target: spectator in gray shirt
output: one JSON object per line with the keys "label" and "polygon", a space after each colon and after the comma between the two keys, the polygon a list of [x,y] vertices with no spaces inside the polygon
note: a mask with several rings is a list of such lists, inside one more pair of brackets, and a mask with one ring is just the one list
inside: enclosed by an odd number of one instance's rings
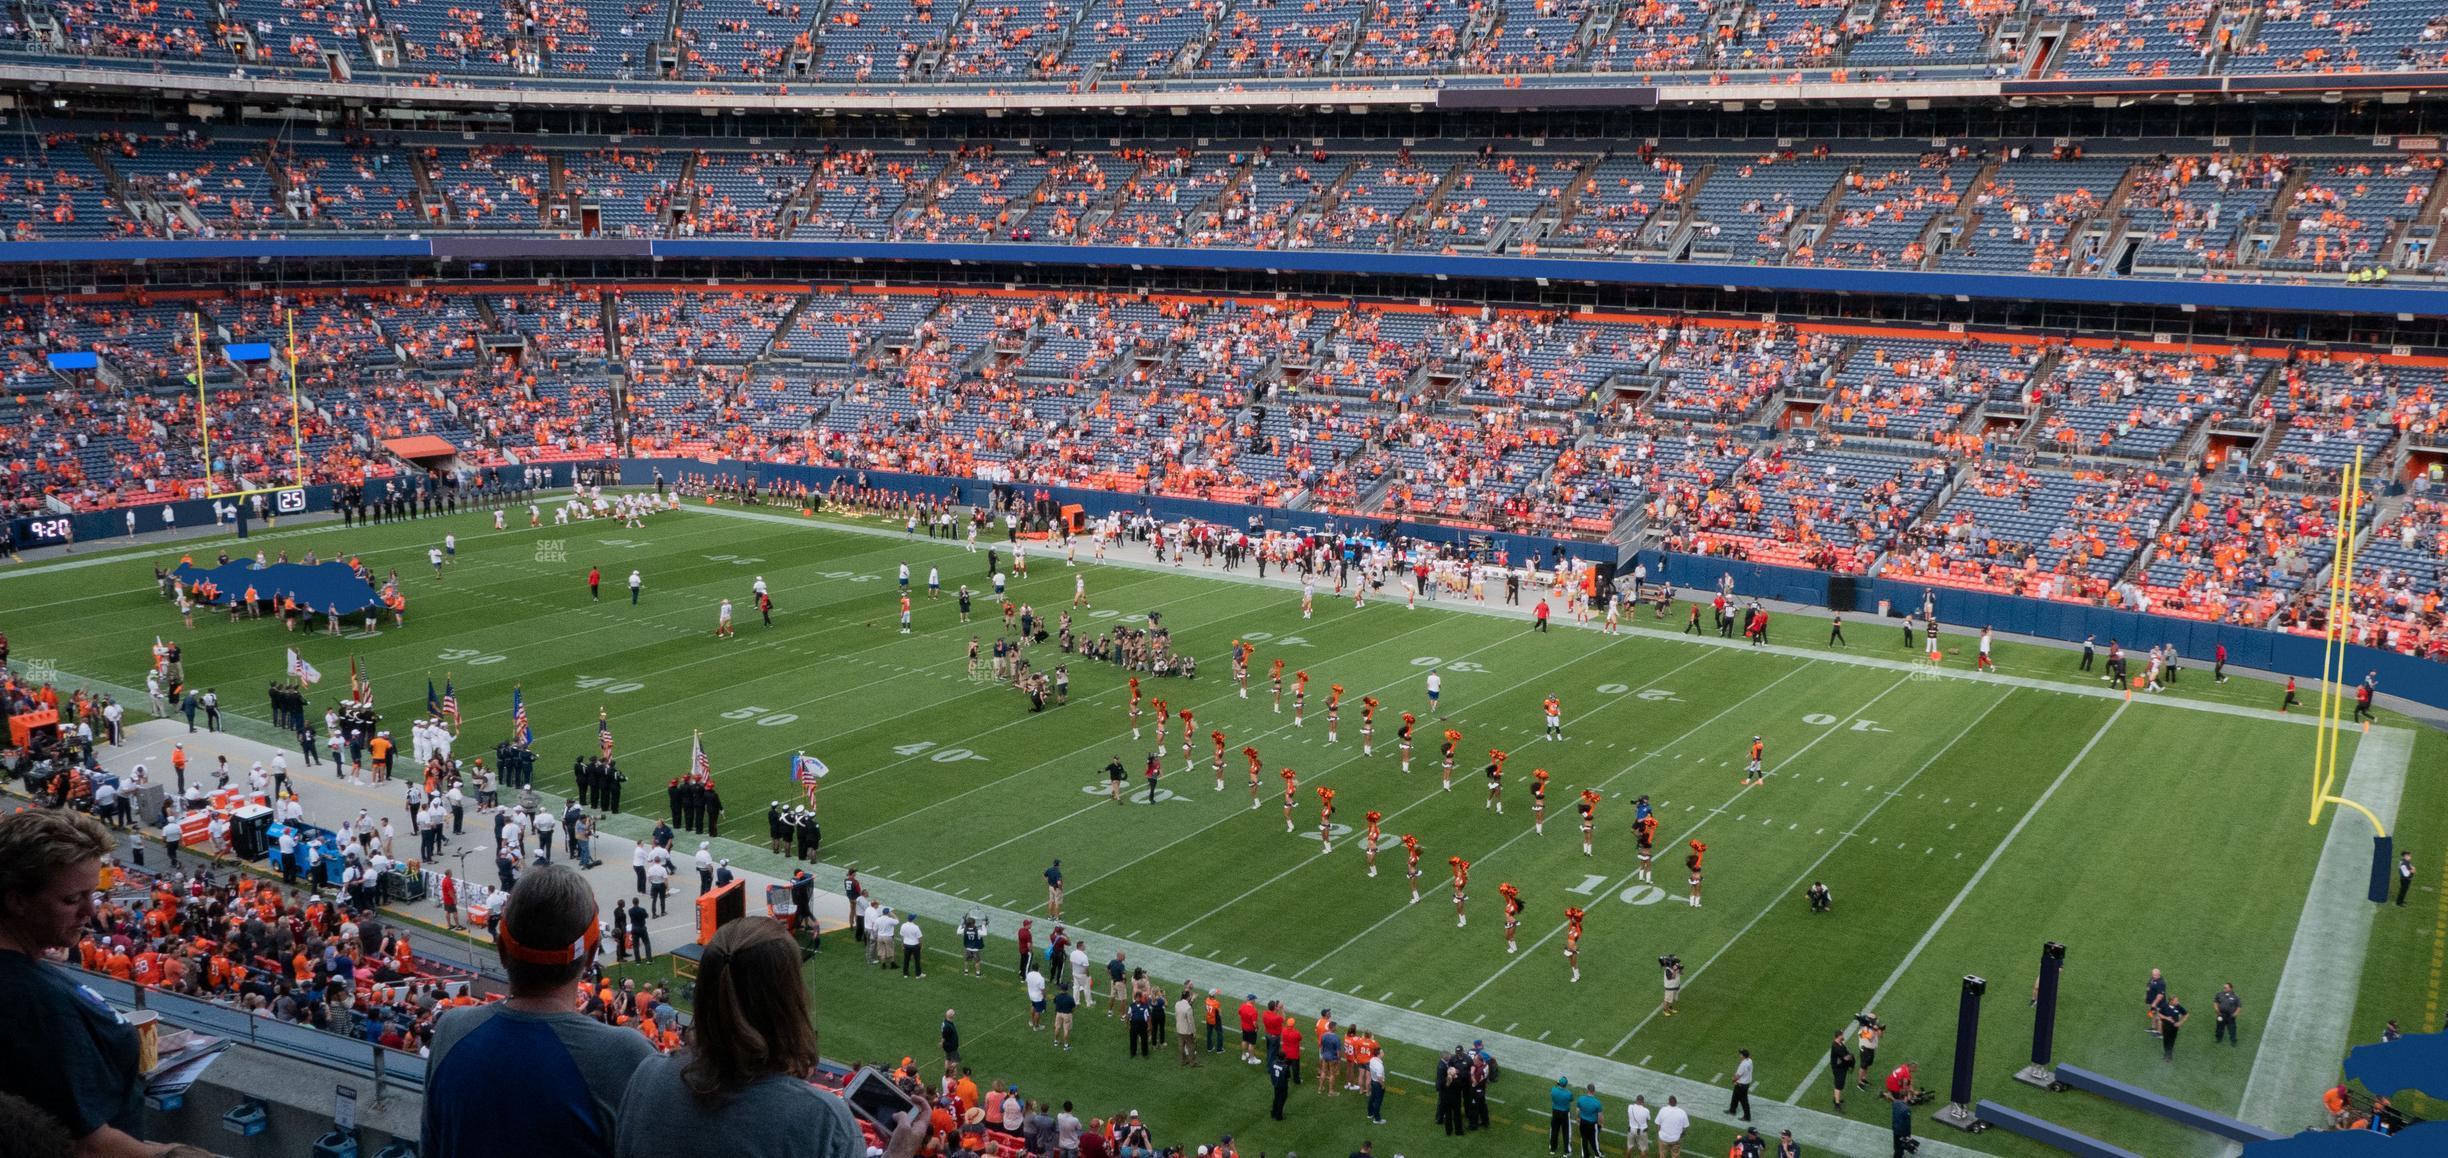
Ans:
{"label": "spectator in gray shirt", "polygon": [[[844,1099],[808,1084],[819,1062],[816,1032],[810,1018],[797,945],[779,922],[756,916],[730,922],[709,943],[700,967],[693,1053],[652,1059],[638,1068],[621,1101],[615,1158],[666,1158],[672,1154],[703,1153],[735,1158],[864,1158],[867,1147]],[[921,1111],[904,1120],[890,1137],[885,1158],[912,1158],[926,1141],[931,1119]]]}

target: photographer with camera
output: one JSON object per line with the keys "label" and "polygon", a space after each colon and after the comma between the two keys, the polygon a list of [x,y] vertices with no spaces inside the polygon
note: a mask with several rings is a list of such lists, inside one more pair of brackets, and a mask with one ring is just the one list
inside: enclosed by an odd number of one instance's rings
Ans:
{"label": "photographer with camera", "polygon": [[1909,1061],[1894,1068],[1885,1079],[1884,1093],[1890,1103],[1890,1120],[1893,1143],[1893,1158],[1899,1158],[1917,1151],[1920,1142],[1913,1135],[1911,1107],[1927,1097],[1913,1084],[1917,1063]]}
{"label": "photographer with camera", "polygon": [[1663,995],[1661,1014],[1668,1017],[1674,1016],[1684,971],[1683,965],[1678,956],[1670,954],[1657,959],[1663,974]]}

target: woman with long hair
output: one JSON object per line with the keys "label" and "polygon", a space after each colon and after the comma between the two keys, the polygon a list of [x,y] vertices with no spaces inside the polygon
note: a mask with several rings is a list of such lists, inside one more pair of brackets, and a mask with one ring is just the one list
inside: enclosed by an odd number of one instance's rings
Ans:
{"label": "woman with long hair", "polygon": [[[686,1054],[652,1059],[639,1068],[621,1101],[618,1158],[642,1158],[691,1151],[749,1158],[863,1158],[867,1146],[845,1100],[808,1083],[819,1063],[817,1032],[811,1022],[798,945],[778,921],[750,916],[726,924],[708,945],[700,969],[691,1049]],[[904,1119],[888,1140],[887,1158],[910,1158],[921,1149],[929,1128],[929,1115],[919,1111]]]}

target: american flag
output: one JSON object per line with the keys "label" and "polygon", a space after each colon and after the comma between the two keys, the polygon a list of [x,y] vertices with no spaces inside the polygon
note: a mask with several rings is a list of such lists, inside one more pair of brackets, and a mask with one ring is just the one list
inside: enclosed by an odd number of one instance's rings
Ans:
{"label": "american flag", "polygon": [[702,778],[711,778],[711,764],[710,759],[702,747],[702,732],[693,733],[691,767],[693,774]]}
{"label": "american flag", "polygon": [[523,689],[514,684],[513,701],[513,739],[522,746],[529,746],[533,741],[527,713],[523,701]]}
{"label": "american flag", "polygon": [[350,680],[351,700],[360,703],[370,703],[372,698],[371,678],[364,673],[359,657],[351,656]]}
{"label": "american flag", "polygon": [[441,713],[448,716],[455,726],[460,722],[460,714],[451,679],[446,676],[440,707]]}
{"label": "american flag", "polygon": [[608,716],[599,708],[598,730],[600,751],[603,758],[609,759],[612,754],[614,745],[613,734],[608,721]]}
{"label": "american flag", "polygon": [[793,756],[792,773],[795,781],[812,789],[816,781],[828,775],[829,769],[820,759],[809,756],[803,752]]}

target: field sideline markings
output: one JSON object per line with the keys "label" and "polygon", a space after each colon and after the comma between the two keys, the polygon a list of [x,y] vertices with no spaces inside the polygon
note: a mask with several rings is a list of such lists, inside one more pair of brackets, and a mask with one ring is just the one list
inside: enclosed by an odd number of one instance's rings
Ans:
{"label": "field sideline markings", "polygon": [[[1874,1011],[1902,978],[2022,832],[2095,749],[2131,705],[2130,701],[2120,704],[2006,834],[1873,995],[1860,1009]],[[1828,1060],[1823,1051],[1787,1101],[1798,1102],[1805,1098],[1827,1068]]]}
{"label": "field sideline markings", "polygon": [[[1297,980],[1301,975],[1346,951],[1353,945],[1410,909],[1411,905],[1406,901],[1335,948],[1291,975],[1291,980]],[[1809,667],[1806,663],[1762,686],[1683,734],[1678,740],[1694,735],[1739,707]],[[1495,856],[1535,831],[1525,827],[1492,850],[1480,856],[1475,865]],[[1646,757],[1637,759],[1593,786],[1602,789],[1646,761]],[[1618,699],[1638,699],[1628,695]]]}
{"label": "field sideline markings", "polygon": [[[2354,1004],[2333,999],[2339,980],[2361,978],[2377,908],[2363,897],[2371,857],[2368,828],[2361,819],[2336,808],[2327,818],[2328,828],[2280,979],[2266,1007],[2255,1055],[2237,1113],[2242,1119],[2283,1131],[2321,1111],[2319,1092],[2330,1083],[2348,1046]],[[2382,726],[2360,737],[2342,792],[2389,822],[2397,815],[2412,756],[2413,732]]]}
{"label": "field sideline markings", "polygon": [[[1214,909],[1158,940],[1159,943],[1213,917],[1304,867],[1317,863],[1319,858],[1304,856],[1282,871],[1225,904]],[[1587,659],[1603,657],[1604,651],[1600,649],[1570,658],[1535,675],[1517,681],[1496,692],[1488,694],[1484,699],[1489,700],[1511,693],[1538,680],[1545,679],[1566,668]],[[1202,834],[1233,817],[1228,815],[1114,869],[1091,879],[1090,883],[1109,876],[1192,837]],[[1441,792],[1423,795],[1382,818],[1387,823],[1414,809],[1441,797]],[[1588,714],[1593,715],[1619,703],[1638,700],[1637,695],[1616,696],[1595,708]],[[1653,687],[1658,682],[1698,662],[1700,657],[1696,657],[1656,678],[1642,687]],[[1365,757],[1352,755],[1318,772],[1319,776],[1329,774]],[[1314,962],[1300,972],[1304,972],[1321,962]]]}
{"label": "field sideline markings", "polygon": [[[1842,847],[1853,832],[1847,830],[1784,889],[1771,894],[1771,900],[1703,962],[1684,977],[1683,985],[1690,986],[1776,907],[1789,897],[1793,889],[1812,876],[1826,860]],[[1906,786],[1930,768],[1967,737],[2016,690],[2010,687],[1905,779]],[[1610,1056],[1619,1052],[1659,1014],[1654,1007],[1606,1052]],[[1878,799],[1856,825],[1866,824],[1897,792]]]}
{"label": "field sideline markings", "polygon": [[[1828,727],[1796,750],[1783,764],[1789,766],[1826,738],[1848,730],[1843,725],[1859,718],[1878,702],[1910,680],[1906,676],[1889,685],[1834,725]],[[1447,1009],[1448,1013],[1471,1000],[1511,969],[1517,963],[1536,953],[1563,930],[1561,925],[1552,927],[1533,944],[1529,954],[1510,957],[1491,974]],[[1697,820],[1677,838],[1665,846],[1670,849],[1688,840],[1706,824],[1708,817],[1726,811],[1722,806]],[[1636,869],[1605,887],[1597,896],[1611,895],[1628,886],[1638,873]],[[1752,789],[1746,786],[1729,798],[1728,805],[1736,803]]]}

